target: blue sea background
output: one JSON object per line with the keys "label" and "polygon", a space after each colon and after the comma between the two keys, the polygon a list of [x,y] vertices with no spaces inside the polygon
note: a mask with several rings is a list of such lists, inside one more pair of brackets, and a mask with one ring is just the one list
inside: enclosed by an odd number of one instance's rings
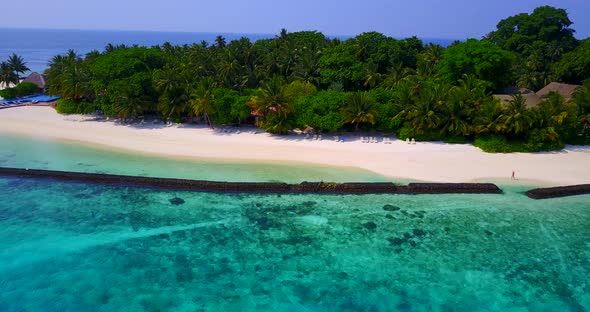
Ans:
{"label": "blue sea background", "polygon": [[[74,30],[26,29],[0,29],[0,61],[6,60],[13,52],[22,57],[33,72],[43,72],[47,67],[47,63],[53,56],[66,53],[70,48],[83,55],[93,50],[102,51],[110,43],[114,45],[118,44],[148,46],[161,45],[167,42],[176,45],[199,43],[204,40],[212,45],[217,35],[223,35],[227,42],[245,37],[253,41],[261,39],[273,38],[276,34],[214,33],[164,32],[134,31],[108,31]],[[450,45],[455,39],[444,39],[422,38],[425,43],[435,43],[445,46]],[[344,39],[350,38],[352,36],[329,36]]]}

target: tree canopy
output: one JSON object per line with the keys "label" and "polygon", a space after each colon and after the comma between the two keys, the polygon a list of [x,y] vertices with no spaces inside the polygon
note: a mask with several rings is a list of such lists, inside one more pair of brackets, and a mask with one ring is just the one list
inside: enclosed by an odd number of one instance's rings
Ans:
{"label": "tree canopy", "polygon": [[480,80],[488,83],[489,90],[495,91],[499,91],[510,84],[511,76],[512,62],[513,58],[511,53],[506,51],[486,40],[480,41],[474,39],[470,39],[465,42],[454,45],[445,50],[437,66],[441,75],[450,82],[455,84],[466,75],[471,75]]}
{"label": "tree canopy", "polygon": [[[286,134],[295,129],[320,131],[379,131],[396,134],[400,138],[414,137],[418,140],[445,140],[456,143],[471,140],[488,151],[518,151],[556,149],[567,143],[590,142],[586,83],[570,103],[553,94],[537,107],[527,107],[523,97],[516,96],[506,104],[494,99],[490,94],[510,86],[538,89],[553,79],[563,82],[579,83],[590,77],[589,40],[577,41],[565,10],[545,6],[535,9],[533,13],[516,15],[499,22],[497,28],[481,40],[471,39],[444,47],[434,44],[425,45],[416,37],[398,40],[376,32],[367,32],[346,40],[332,39],[317,31],[289,32],[284,29],[275,37],[252,42],[246,38],[229,41],[219,35],[214,41],[177,46],[168,43],[152,47],[109,45],[102,51],[93,51],[84,57],[72,52],[52,58],[48,72],[49,93],[62,96],[57,109],[66,112],[86,112],[99,109],[108,115],[129,119],[149,114],[175,122],[198,119],[213,127],[217,124],[253,124],[272,133]],[[6,61],[0,65],[0,82],[14,79],[16,71]]]}

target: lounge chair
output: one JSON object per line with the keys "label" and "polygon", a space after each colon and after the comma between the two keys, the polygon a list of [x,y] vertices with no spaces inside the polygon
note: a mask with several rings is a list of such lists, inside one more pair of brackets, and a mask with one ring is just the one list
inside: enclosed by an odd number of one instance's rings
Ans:
{"label": "lounge chair", "polygon": [[411,144],[416,144],[416,142],[414,138],[411,139]]}
{"label": "lounge chair", "polygon": [[410,138],[406,138],[406,143],[408,144],[412,143],[410,141]]}

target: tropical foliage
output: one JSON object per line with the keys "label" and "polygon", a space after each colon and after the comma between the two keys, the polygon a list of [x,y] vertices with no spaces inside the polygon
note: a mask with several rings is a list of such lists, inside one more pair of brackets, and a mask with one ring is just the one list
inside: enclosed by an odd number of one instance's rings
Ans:
{"label": "tropical foliage", "polygon": [[[524,97],[516,96],[508,103],[501,103],[490,95],[510,85],[538,89],[551,80],[578,83],[590,77],[588,40],[577,41],[565,10],[544,6],[529,14],[520,14],[501,21],[495,30],[481,40],[469,39],[446,48],[435,44],[426,45],[415,37],[398,40],[376,32],[368,32],[346,40],[332,39],[314,31],[290,33],[283,29],[275,38],[251,42],[247,37],[228,42],[220,35],[211,43],[204,42],[181,46],[166,45],[150,47],[108,45],[103,52],[95,51],[81,57],[73,52],[53,57],[47,72],[50,93],[64,98],[57,106],[64,112],[84,112],[100,110],[108,115],[134,119],[148,114],[172,121],[199,120],[211,127],[221,124],[253,124],[272,133],[286,134],[295,129],[317,131],[378,131],[395,134],[402,139],[412,137],[418,140],[473,141],[485,150],[499,152],[557,149],[567,143],[585,143],[589,142],[590,108],[588,83],[578,90],[572,101],[567,102],[557,94],[551,94],[538,107],[527,107]],[[3,63],[0,69],[0,82],[12,79],[19,71]]]}
{"label": "tropical foliage", "polygon": [[20,74],[26,73],[29,69],[23,59],[23,58],[15,54],[13,54],[5,61],[0,62],[0,87],[7,88],[12,84],[16,85],[20,82],[21,78]]}

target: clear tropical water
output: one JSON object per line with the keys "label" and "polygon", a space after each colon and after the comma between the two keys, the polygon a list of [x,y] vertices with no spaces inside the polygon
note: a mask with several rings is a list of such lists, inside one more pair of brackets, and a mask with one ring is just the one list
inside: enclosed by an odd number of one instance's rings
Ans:
{"label": "clear tropical water", "polygon": [[256,162],[229,162],[210,160],[173,159],[135,154],[128,152],[116,152],[112,150],[50,140],[28,138],[0,133],[0,167],[6,167],[57,170],[81,172],[117,174],[175,178],[198,179],[221,181],[237,181],[241,182],[252,181],[262,182],[277,181],[291,183],[299,183],[305,181],[326,181],[335,182],[358,181],[377,182],[388,181],[385,177],[368,171],[352,168],[330,167],[306,164],[295,164]]}
{"label": "clear tropical water", "polygon": [[[522,194],[526,187],[506,188],[504,195],[365,195],[361,196],[257,195],[175,192],[29,179],[0,178],[0,311],[586,311],[590,308],[590,195],[538,201],[529,199]],[[5,136],[0,136],[0,166],[167,176],[265,181],[280,180],[291,182],[328,176],[344,180],[379,180],[384,178],[365,172],[295,165],[205,162],[167,159],[113,152],[78,145]]]}
{"label": "clear tropical water", "polygon": [[[531,201],[515,190],[504,195],[384,196],[300,196],[225,195],[206,193],[170,192],[45,181],[1,178],[0,186],[0,311],[584,311],[590,309],[590,231],[590,196],[582,196],[543,201]],[[171,198],[182,198],[185,202],[179,206],[170,203]]]}

